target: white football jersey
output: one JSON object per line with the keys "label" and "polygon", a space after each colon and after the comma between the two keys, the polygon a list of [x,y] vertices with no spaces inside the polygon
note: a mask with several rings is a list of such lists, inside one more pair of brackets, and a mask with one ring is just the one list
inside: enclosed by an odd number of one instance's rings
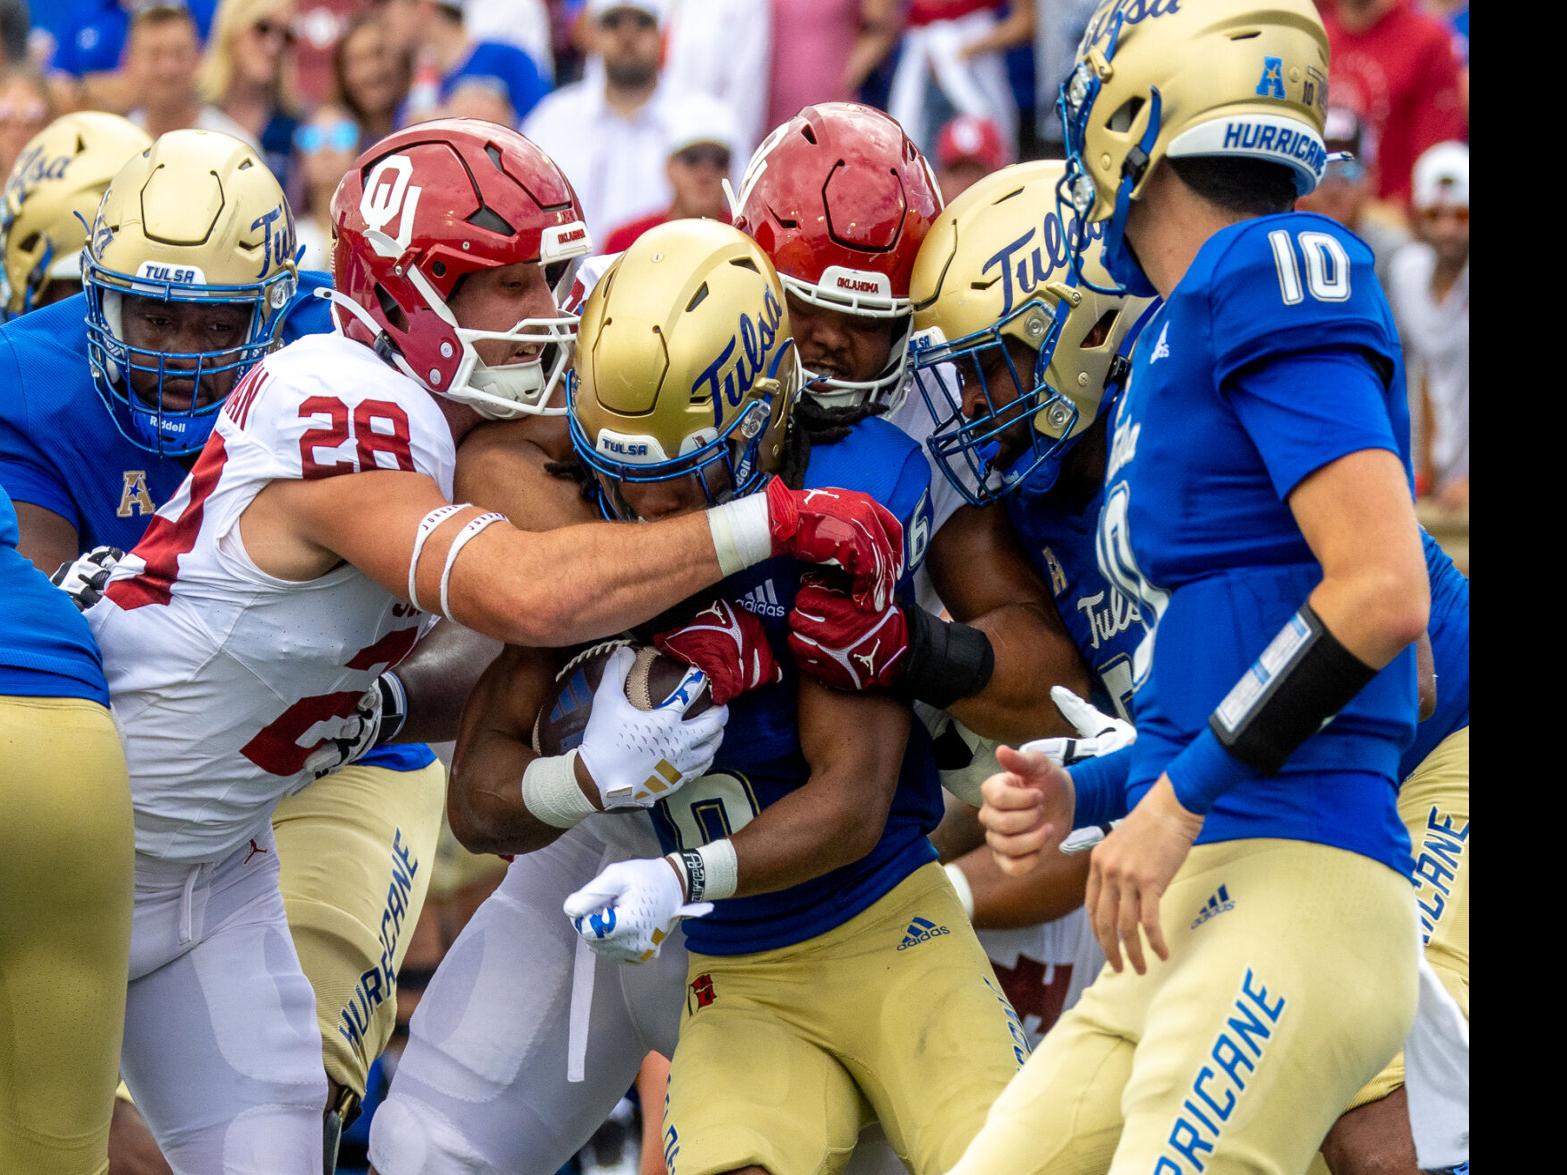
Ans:
{"label": "white football jersey", "polygon": [[131,776],[138,852],[177,861],[217,861],[265,830],[277,801],[313,780],[305,759],[327,739],[343,734],[365,689],[414,647],[426,618],[346,563],[315,580],[290,583],[262,572],[247,554],[238,523],[259,491],[274,480],[327,477],[381,469],[415,471],[432,478],[449,501],[456,455],[450,428],[430,393],[380,360],[369,348],[334,334],[308,336],[267,357],[235,387],[190,475],[111,577],[104,599],[87,614],[100,648]]}
{"label": "white football jersey", "polygon": [[1004,989],[1028,1032],[1031,1046],[1035,1047],[1065,1011],[1071,1008],[1103,967],[1106,959],[1090,925],[1086,909],[1081,906],[1061,918],[1031,927],[1012,929],[987,929],[976,932]]}

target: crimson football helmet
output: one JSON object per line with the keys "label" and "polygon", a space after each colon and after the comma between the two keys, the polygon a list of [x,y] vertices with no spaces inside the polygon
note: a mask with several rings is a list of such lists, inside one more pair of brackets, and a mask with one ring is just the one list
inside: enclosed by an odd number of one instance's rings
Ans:
{"label": "crimson football helmet", "polygon": [[869,381],[823,378],[807,388],[819,401],[835,407],[888,397],[902,387],[911,325],[910,278],[919,248],[942,205],[939,188],[924,156],[894,119],[882,112],[857,103],[833,102],[810,106],[766,136],[748,163],[738,196],[731,194],[735,226],[753,237],[773,262],[787,291],[803,301],[852,315],[900,320],[903,326],[882,373]]}
{"label": "crimson football helmet", "polygon": [[[334,193],[333,314],[340,332],[377,349],[401,371],[435,393],[470,406],[489,419],[509,419],[525,414],[563,414],[566,408],[548,403],[570,360],[578,323],[574,314],[520,321],[508,331],[483,331],[459,326],[447,300],[465,275],[526,261],[543,265],[556,295],[570,283],[570,265],[592,248],[577,195],[560,169],[539,147],[515,131],[474,119],[444,119],[418,124],[380,140],[359,157]],[[478,358],[475,341],[505,339],[543,347],[535,361],[491,367]]]}

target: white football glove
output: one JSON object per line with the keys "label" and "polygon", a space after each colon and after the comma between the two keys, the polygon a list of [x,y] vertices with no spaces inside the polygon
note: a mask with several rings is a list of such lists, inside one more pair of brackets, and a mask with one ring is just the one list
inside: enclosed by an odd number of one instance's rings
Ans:
{"label": "white football glove", "polygon": [[706,916],[713,908],[712,902],[686,903],[683,883],[667,858],[629,860],[608,865],[592,882],[569,895],[562,906],[577,932],[597,954],[617,962],[645,962],[655,957],[680,918]]}
{"label": "white football glove", "polygon": [[[682,688],[664,705],[652,711],[637,710],[626,697],[625,682],[636,655],[630,647],[620,647],[608,659],[594,697],[578,754],[598,791],[602,808],[646,808],[671,795],[687,782],[707,772],[720,746],[728,713],[727,706],[716,706],[693,718],[684,718],[686,708],[703,690]],[[685,682],[706,687],[706,678],[699,670],[690,669]]]}
{"label": "white football glove", "polygon": [[361,697],[354,712],[344,719],[338,735],[331,737],[305,760],[305,768],[317,779],[356,761],[370,749],[396,736],[406,719],[406,694],[401,682],[393,672],[389,671],[382,674]]}
{"label": "white football glove", "polygon": [[108,546],[99,546],[79,556],[73,561],[62,564],[50,577],[51,582],[65,592],[80,611],[85,612],[100,600],[110,574],[124,554],[122,550]]}
{"label": "white football glove", "polygon": [[[1032,740],[1018,749],[1025,751],[1039,751],[1065,768],[1084,759],[1119,751],[1135,742],[1136,730],[1132,725],[1119,718],[1104,713],[1066,688],[1056,685],[1051,690],[1051,696],[1058,709],[1076,729],[1081,737]],[[1120,821],[1116,820],[1106,824],[1077,829],[1062,841],[1060,851],[1067,854],[1083,853],[1101,842]]]}
{"label": "white football glove", "polygon": [[1069,767],[1083,759],[1105,755],[1123,749],[1136,741],[1136,730],[1130,723],[1102,712],[1064,687],[1051,687],[1050,695],[1058,709],[1079,733],[1077,738],[1048,738],[1029,741],[1018,748],[1023,752],[1041,752],[1063,767]]}

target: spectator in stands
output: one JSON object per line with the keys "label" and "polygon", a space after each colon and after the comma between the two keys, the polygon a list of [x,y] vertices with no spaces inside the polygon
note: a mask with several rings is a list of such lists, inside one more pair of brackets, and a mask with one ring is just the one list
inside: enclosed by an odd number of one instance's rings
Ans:
{"label": "spectator in stands", "polygon": [[1046,157],[1064,157],[1061,121],[1056,106],[1061,84],[1073,69],[1077,47],[1086,28],[1088,20],[1098,5],[1098,0],[1048,0],[1037,7],[1033,44],[1036,82],[1035,123],[1037,139]]}
{"label": "spectator in stands", "polygon": [[491,77],[500,84],[511,107],[523,118],[550,89],[534,59],[511,43],[473,40],[465,29],[463,17],[464,0],[391,0],[383,7],[394,44],[410,54],[415,68],[404,119],[413,123],[433,116],[435,110],[448,100],[457,83],[472,77]]}
{"label": "spectator in stands", "polygon": [[30,139],[53,120],[54,111],[48,88],[40,74],[25,66],[7,68],[0,76],[0,170],[0,176],[8,175],[22,149]]}
{"label": "spectator in stands", "polygon": [[663,83],[666,100],[690,94],[706,94],[725,103],[732,113],[737,136],[732,146],[736,164],[743,164],[772,124],[766,122],[768,107],[767,79],[771,57],[772,21],[768,10],[756,0],[675,0],[666,26]]}
{"label": "spectator in stands", "polygon": [[1334,219],[1361,237],[1374,251],[1378,277],[1386,289],[1392,256],[1411,238],[1402,223],[1402,216],[1384,206],[1373,206],[1371,180],[1363,155],[1365,147],[1361,121],[1354,111],[1344,107],[1333,106],[1328,109],[1324,137],[1330,161],[1335,154],[1348,153],[1353,158],[1330,162],[1315,192],[1297,202],[1301,210],[1316,212]]}
{"label": "spectator in stands", "polygon": [[660,81],[661,23],[665,14],[664,0],[588,0],[585,10],[585,32],[593,54],[582,80],[549,94],[523,123],[522,130],[557,162],[577,192],[594,242],[605,239],[612,228],[667,206],[671,195],[665,171],[666,156]]}
{"label": "spectator in stands", "polygon": [[474,118],[513,128],[517,125],[516,113],[511,106],[504,88],[495,78],[475,76],[463,80],[453,89],[444,105],[437,110],[439,117]]}
{"label": "spectator in stands", "polygon": [[853,100],[861,86],[897,43],[900,28],[898,0],[772,0],[772,48],[766,130],[783,124],[808,105],[830,101]]}
{"label": "spectator in stands", "polygon": [[674,197],[668,208],[630,222],[609,233],[599,251],[615,254],[629,247],[641,234],[665,221],[682,218],[705,218],[731,222],[722,181],[732,171],[740,131],[728,105],[701,93],[670,100],[665,110],[668,135],[666,174]]}
{"label": "spectator in stands", "polygon": [[385,21],[375,9],[360,12],[350,20],[335,48],[333,57],[334,101],[350,112],[360,129],[360,150],[396,130],[396,114],[407,95],[411,80],[411,56],[394,43]]}
{"label": "spectator in stands", "polygon": [[960,193],[988,174],[1013,162],[1013,154],[997,125],[992,120],[961,114],[947,123],[941,130],[936,148],[937,178],[944,203],[949,203]]}
{"label": "spectator in stands", "polygon": [[332,225],[329,204],[337,185],[360,152],[360,127],[350,112],[343,106],[327,102],[317,108],[297,129],[294,136],[295,172],[300,182],[300,197],[293,202],[298,240],[305,252],[299,267],[307,269],[330,269]]}
{"label": "spectator in stands", "polygon": [[294,0],[222,0],[214,21],[213,32],[199,75],[201,95],[236,123],[260,146],[262,158],[284,189],[288,191],[294,134],[299,122],[291,92]]}
{"label": "spectator in stands", "polygon": [[909,0],[901,55],[891,85],[887,111],[904,126],[911,139],[929,155],[937,130],[956,113],[991,118],[1008,142],[1016,143],[1018,114],[1004,56],[1006,49],[1031,41],[1034,28],[1034,0],[1012,0],[1005,18],[999,15],[1009,0]]}
{"label": "spectator in stands", "polygon": [[125,56],[124,74],[131,92],[139,102],[126,116],[155,138],[170,130],[194,127],[227,133],[258,148],[255,137],[216,107],[202,102],[196,81],[200,61],[197,28],[189,10],[181,6],[159,4],[139,9],[133,19]]}
{"label": "spectator in stands", "polygon": [[533,61],[544,79],[552,84],[555,78],[551,5],[547,0],[484,0],[479,3],[469,3],[464,11],[464,24],[470,36],[476,41],[498,41],[513,45],[525,52]]}
{"label": "spectator in stands", "polygon": [[1408,204],[1413,163],[1428,147],[1446,140],[1465,140],[1468,132],[1460,89],[1459,68],[1449,29],[1439,21],[1414,9],[1409,0],[1318,0],[1329,36],[1331,52],[1330,94],[1336,102],[1350,105],[1361,115],[1366,133],[1366,156],[1375,178],[1377,198]]}
{"label": "spectator in stands", "polygon": [[1469,490],[1469,149],[1464,143],[1450,142],[1436,145],[1422,155],[1413,170],[1413,203],[1416,240],[1399,251],[1392,261],[1388,293],[1404,345],[1416,432],[1417,478],[1446,509],[1468,509]]}
{"label": "spectator in stands", "polygon": [[[134,16],[148,7],[171,7],[189,10],[200,38],[204,39],[211,28],[218,0],[75,0],[75,4],[60,0],[38,0],[36,8],[54,13],[55,27],[61,31],[47,68],[73,79],[80,87],[80,106],[93,109],[124,110],[136,104],[140,99],[121,70],[128,47],[130,30]],[[63,11],[70,14],[62,21],[59,16]]]}

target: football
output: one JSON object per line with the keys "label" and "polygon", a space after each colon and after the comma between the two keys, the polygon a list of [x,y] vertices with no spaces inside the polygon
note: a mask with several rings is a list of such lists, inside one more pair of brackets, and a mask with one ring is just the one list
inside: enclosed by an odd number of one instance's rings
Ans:
{"label": "football", "polygon": [[[595,644],[577,654],[557,673],[553,689],[541,707],[532,731],[533,750],[544,755],[560,755],[580,745],[591,710],[592,701],[610,654],[634,642],[618,639]],[[636,658],[626,678],[626,698],[636,709],[650,711],[671,696],[691,670],[685,663],[650,646],[635,646]],[[687,710],[688,717],[697,715],[712,707],[712,699],[704,681],[699,694]]]}

